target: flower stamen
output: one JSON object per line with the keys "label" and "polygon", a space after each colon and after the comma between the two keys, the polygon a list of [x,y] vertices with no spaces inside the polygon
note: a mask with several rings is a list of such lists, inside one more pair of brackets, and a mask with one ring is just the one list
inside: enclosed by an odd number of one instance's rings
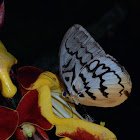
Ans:
{"label": "flower stamen", "polygon": [[25,124],[21,126],[23,134],[25,138],[30,137],[31,138],[35,132],[36,131],[34,126],[30,124]]}

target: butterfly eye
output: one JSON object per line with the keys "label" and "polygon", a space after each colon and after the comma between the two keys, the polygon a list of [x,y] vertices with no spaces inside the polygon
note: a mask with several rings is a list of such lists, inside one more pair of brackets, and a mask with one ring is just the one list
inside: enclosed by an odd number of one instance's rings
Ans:
{"label": "butterfly eye", "polygon": [[66,97],[66,93],[67,94],[64,90],[62,93],[63,98],[64,97]]}

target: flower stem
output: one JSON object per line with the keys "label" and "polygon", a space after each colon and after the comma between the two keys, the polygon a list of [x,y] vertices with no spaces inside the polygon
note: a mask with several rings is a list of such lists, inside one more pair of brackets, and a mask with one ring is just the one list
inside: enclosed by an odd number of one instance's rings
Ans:
{"label": "flower stem", "polygon": [[16,109],[16,104],[14,98],[11,98],[11,103],[14,109]]}

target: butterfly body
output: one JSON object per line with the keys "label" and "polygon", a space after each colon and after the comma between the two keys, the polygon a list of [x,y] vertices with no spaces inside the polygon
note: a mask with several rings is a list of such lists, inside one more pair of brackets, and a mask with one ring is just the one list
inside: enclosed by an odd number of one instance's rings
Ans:
{"label": "butterfly body", "polygon": [[91,106],[112,107],[120,104],[126,100],[127,98],[127,94],[131,92],[131,88],[132,86],[129,74],[127,72],[124,67],[121,66],[116,60],[116,59],[109,55],[105,53],[103,49],[82,26],[75,24],[77,25],[75,25],[69,29],[65,35],[60,48],[60,75],[66,87],[68,92],[65,96],[72,102],[79,104],[79,103],[84,105]]}

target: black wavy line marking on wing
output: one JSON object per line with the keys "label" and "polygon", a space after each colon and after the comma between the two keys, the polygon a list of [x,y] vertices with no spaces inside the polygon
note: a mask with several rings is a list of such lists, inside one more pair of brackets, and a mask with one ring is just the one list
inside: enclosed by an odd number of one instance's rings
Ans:
{"label": "black wavy line marking on wing", "polygon": [[[73,72],[73,74],[71,80],[71,86],[72,84],[72,83],[76,75],[75,74],[75,64],[71,69],[66,71],[62,71],[63,74],[69,72]],[[69,77],[65,77],[65,80],[68,82],[70,78]],[[64,81],[64,84],[66,88],[67,89],[67,87]],[[70,95],[69,91],[67,90],[68,93]]]}
{"label": "black wavy line marking on wing", "polygon": [[[67,53],[71,55],[71,56],[75,55],[77,57],[75,58],[79,60],[81,65],[85,65],[87,62],[83,63],[82,60],[82,58],[83,56],[78,57],[78,51],[71,53],[73,52],[69,49],[71,48],[68,48],[66,44],[68,43],[66,42],[70,39],[67,39],[65,43],[65,47],[67,51]],[[88,51],[86,47],[83,47],[81,42],[78,42],[79,41],[75,38],[73,39],[76,39],[78,43],[80,43],[80,48],[84,48],[85,50],[85,54],[89,54],[91,57],[92,60],[93,58],[93,54]]]}
{"label": "black wavy line marking on wing", "polygon": [[[73,53],[70,51],[70,47],[69,49],[66,44],[67,44],[68,38],[65,43],[65,47],[67,51],[67,53],[71,55],[71,56],[75,55],[76,56],[76,60],[77,58],[82,66],[82,67],[88,62],[83,63],[82,60],[82,56],[78,57],[78,51],[77,51]],[[76,76],[75,72],[75,68],[76,62],[75,65],[70,69],[65,71],[65,70],[63,70],[62,72],[63,74],[69,72],[73,72],[72,80],[71,81],[71,86],[74,79]],[[72,58],[67,62],[68,63],[62,66],[64,69],[66,69],[67,69],[67,66],[68,68],[72,60]],[[92,53],[89,52],[87,50],[85,47],[82,46],[82,44],[81,44],[81,48],[85,48],[87,53],[91,55],[91,58],[93,58]],[[69,77],[65,77],[65,79],[68,83],[69,80]],[[64,82],[65,86],[66,86],[66,85]]]}
{"label": "black wavy line marking on wing", "polygon": [[[107,98],[109,93],[108,93],[104,91],[108,88],[102,84],[104,83],[102,82],[106,81],[102,78],[104,74],[111,72],[115,73],[114,74],[114,76],[115,74],[119,80],[118,83],[122,88],[122,90],[119,90],[121,91],[119,92],[121,97],[122,93],[121,93],[124,89],[124,87],[121,83],[121,79],[118,74],[116,74],[116,72],[111,70],[110,67],[106,67],[105,64],[100,64],[100,61],[98,60],[95,60],[93,61],[87,65],[85,66],[88,72],[93,73],[92,77],[94,78],[99,77],[101,81],[100,84],[100,89],[99,89],[103,95],[104,96]],[[104,72],[101,74],[97,75],[95,74],[96,70],[101,66],[103,66],[102,69],[106,69],[108,70]],[[90,70],[90,64],[95,62],[96,61],[97,61],[97,63],[96,67],[92,70]]]}
{"label": "black wavy line marking on wing", "polygon": [[86,79],[82,73],[79,74],[79,75],[81,78],[84,84],[84,88],[86,89],[85,92],[94,100],[96,100],[96,96],[93,95],[94,93],[89,92],[90,87],[89,87],[86,85],[90,82],[86,82]]}
{"label": "black wavy line marking on wing", "polygon": [[67,64],[63,65],[63,68],[67,68],[72,60],[72,57],[68,62]]}

